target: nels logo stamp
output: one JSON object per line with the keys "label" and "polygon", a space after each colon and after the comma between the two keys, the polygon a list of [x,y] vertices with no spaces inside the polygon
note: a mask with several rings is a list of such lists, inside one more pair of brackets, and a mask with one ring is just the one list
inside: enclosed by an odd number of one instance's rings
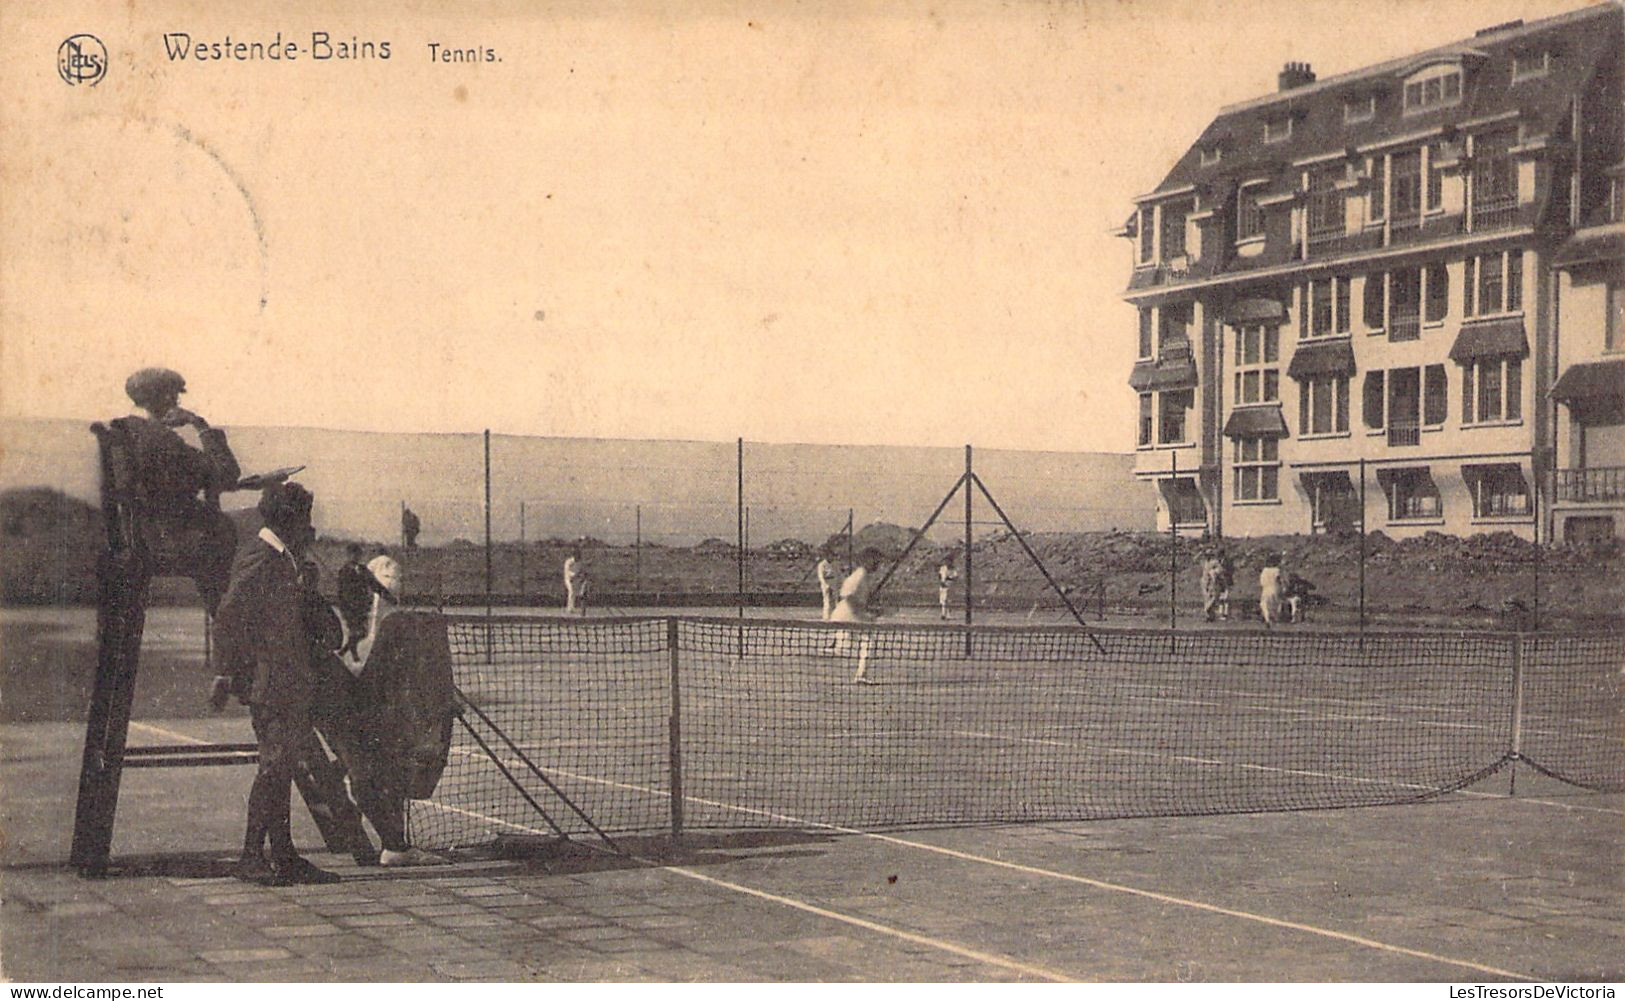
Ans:
{"label": "nels logo stamp", "polygon": [[108,56],[104,44],[94,35],[81,33],[69,37],[60,44],[57,56],[57,68],[62,79],[71,86],[95,86],[106,74],[108,67]]}

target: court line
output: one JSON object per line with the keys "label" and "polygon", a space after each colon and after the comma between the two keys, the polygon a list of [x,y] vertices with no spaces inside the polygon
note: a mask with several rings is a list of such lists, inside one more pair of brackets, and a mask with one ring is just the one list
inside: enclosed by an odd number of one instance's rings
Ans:
{"label": "court line", "polygon": [[[809,828],[818,828],[925,851],[958,859],[1089,886],[1207,912],[1315,935],[1380,951],[1417,958],[1516,980],[1544,979],[1465,960],[1391,944],[1353,934],[1287,920],[1064,872],[1016,863],[912,840],[785,815],[686,795],[684,799],[725,809],[767,817]],[[669,792],[586,776],[555,768],[555,773],[625,789],[669,797]]]}
{"label": "court line", "polygon": [[141,729],[163,737],[183,743],[200,745],[208,743],[208,741],[151,724],[138,721],[130,721],[129,726],[133,729]]}

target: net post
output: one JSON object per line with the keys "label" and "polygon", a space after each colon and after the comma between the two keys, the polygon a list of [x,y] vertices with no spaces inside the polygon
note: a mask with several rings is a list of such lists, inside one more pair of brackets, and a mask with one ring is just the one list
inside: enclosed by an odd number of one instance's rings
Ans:
{"label": "net post", "polygon": [[1507,758],[1510,763],[1509,795],[1515,795],[1516,784],[1516,766],[1521,757],[1521,743],[1524,708],[1524,683],[1526,634],[1521,632],[1514,635],[1513,649],[1512,700],[1510,720],[1510,739]]}
{"label": "net post", "polygon": [[965,470],[962,482],[964,486],[964,524],[965,576],[964,599],[965,655],[968,659],[972,655],[973,597],[973,559],[972,554],[973,534],[973,502],[971,486],[974,479],[972,446],[968,443],[965,447]]}
{"label": "net post", "polygon": [[670,809],[672,838],[674,844],[682,837],[684,818],[684,802],[682,768],[681,742],[679,620],[675,617],[668,617],[666,639],[668,651],[671,709],[668,728],[669,746],[669,769]]}

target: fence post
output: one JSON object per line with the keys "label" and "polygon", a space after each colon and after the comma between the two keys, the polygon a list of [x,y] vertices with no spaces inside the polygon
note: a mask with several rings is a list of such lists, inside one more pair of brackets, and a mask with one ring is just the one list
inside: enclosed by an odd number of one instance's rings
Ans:
{"label": "fence post", "polygon": [[1533,587],[1531,621],[1531,630],[1537,632],[1540,627],[1540,576],[1542,556],[1540,499],[1542,478],[1538,464],[1539,460],[1538,450],[1531,450],[1531,504],[1533,519]]}
{"label": "fence post", "polygon": [[972,480],[973,476],[973,457],[972,446],[965,445],[964,512],[965,585],[964,593],[965,655],[968,659],[972,654],[973,598],[973,585],[974,581],[972,552],[973,534]]}
{"label": "fence post", "polygon": [[634,593],[641,593],[641,503],[635,506],[635,534],[634,557]]}
{"label": "fence post", "polygon": [[737,615],[739,622],[737,654],[743,658],[744,648],[744,631],[743,627],[745,595],[745,544],[744,509],[743,438],[739,437],[737,441],[736,541],[737,545]]}
{"label": "fence post", "polygon": [[847,572],[850,573],[855,567],[855,542],[854,537],[855,527],[854,523],[855,513],[853,508],[849,508],[846,526],[847,561]]}
{"label": "fence post", "polygon": [[667,621],[667,639],[670,676],[670,688],[671,708],[668,730],[669,739],[670,797],[670,809],[673,843],[681,837],[684,820],[684,804],[681,745],[679,621],[676,617],[669,617]]}
{"label": "fence post", "polygon": [[521,500],[519,510],[519,527],[518,580],[519,602],[522,606],[527,604],[524,597],[526,593],[526,568],[525,564],[526,548],[526,511],[525,502]]}
{"label": "fence post", "polygon": [[491,628],[493,576],[491,513],[491,451],[490,430],[486,429],[483,436],[484,442],[484,521],[485,575],[484,580],[486,621],[485,636],[486,659],[488,664],[494,660],[493,641]]}
{"label": "fence post", "polygon": [[1359,605],[1358,625],[1359,645],[1362,650],[1366,621],[1366,559],[1367,537],[1366,488],[1366,460],[1362,456],[1359,461],[1359,475],[1360,531],[1358,555]]}
{"label": "fence post", "polygon": [[1178,496],[1177,484],[1178,474],[1177,450],[1170,453],[1171,459],[1170,496],[1168,507],[1170,524],[1170,571],[1169,592],[1170,596],[1169,613],[1169,627],[1171,633],[1177,629],[1177,606],[1176,602],[1177,582],[1177,552],[1178,542],[1177,515],[1173,498]]}

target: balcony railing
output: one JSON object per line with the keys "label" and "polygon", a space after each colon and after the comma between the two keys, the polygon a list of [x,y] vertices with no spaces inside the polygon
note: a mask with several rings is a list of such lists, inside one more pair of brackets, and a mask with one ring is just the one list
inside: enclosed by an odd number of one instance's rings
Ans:
{"label": "balcony railing", "polygon": [[1395,315],[1390,317],[1388,327],[1388,339],[1393,342],[1416,340],[1420,338],[1421,320],[1419,313],[1409,315]]}
{"label": "balcony railing", "polygon": [[1504,228],[1515,224],[1518,213],[1518,200],[1516,194],[1497,196],[1476,201],[1472,207],[1472,227],[1476,231]]}
{"label": "balcony railing", "polygon": [[1582,468],[1560,469],[1556,471],[1555,491],[1558,500],[1577,502],[1625,502],[1625,467],[1592,467]]}
{"label": "balcony railing", "polygon": [[1420,444],[1420,427],[1418,423],[1410,422],[1392,422],[1389,427],[1387,433],[1387,442],[1390,447],[1416,446]]}

